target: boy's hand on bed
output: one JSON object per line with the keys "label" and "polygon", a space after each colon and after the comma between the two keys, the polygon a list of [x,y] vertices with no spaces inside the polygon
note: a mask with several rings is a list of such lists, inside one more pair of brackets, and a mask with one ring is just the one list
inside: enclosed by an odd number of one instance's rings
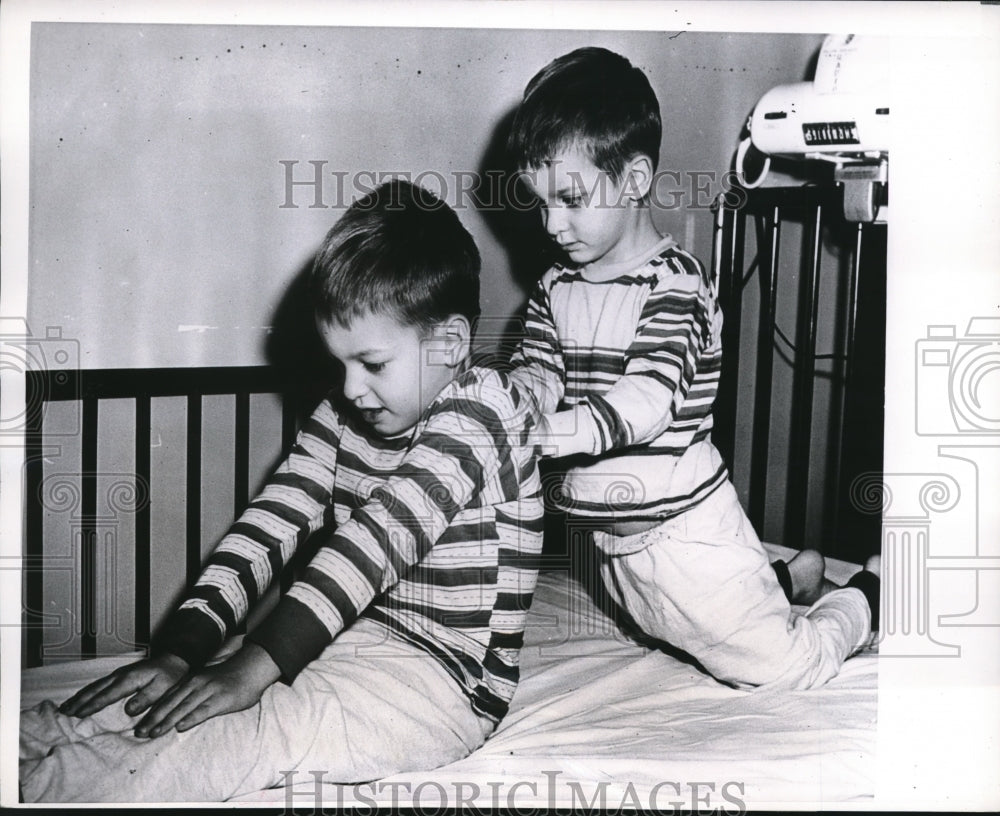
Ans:
{"label": "boy's hand on bed", "polygon": [[157,737],[175,728],[179,732],[185,731],[215,716],[244,710],[257,703],[266,689],[280,678],[281,672],[266,650],[256,644],[246,642],[243,647],[226,661],[206,668],[185,678],[168,691],[150,710],[137,725],[134,733],[138,737]]}
{"label": "boy's hand on bed", "polygon": [[60,712],[68,716],[86,717],[124,698],[134,695],[125,705],[126,714],[136,715],[147,709],[161,697],[189,672],[189,664],[181,658],[168,653],[153,658],[145,659],[123,667],[81,689],[58,708]]}

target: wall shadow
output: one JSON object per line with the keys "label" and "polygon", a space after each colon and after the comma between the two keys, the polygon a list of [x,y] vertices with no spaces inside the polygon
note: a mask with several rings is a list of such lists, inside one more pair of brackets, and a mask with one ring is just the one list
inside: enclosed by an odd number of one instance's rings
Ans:
{"label": "wall shadow", "polygon": [[508,311],[510,318],[499,319],[495,316],[483,315],[477,334],[477,362],[502,367],[523,335],[525,310],[528,296],[543,273],[557,259],[556,249],[543,228],[537,205],[525,187],[518,180],[505,146],[516,109],[512,108],[498,123],[490,135],[479,165],[477,183],[472,194],[475,207],[492,235],[505,253],[512,279],[522,293],[521,304]]}
{"label": "wall shadow", "polygon": [[291,400],[300,423],[339,381],[339,369],[324,348],[314,321],[314,309],[309,293],[309,278],[312,267],[311,257],[297,272],[276,307],[271,320],[272,330],[265,345],[265,354],[268,364],[281,372],[285,383],[284,397]]}

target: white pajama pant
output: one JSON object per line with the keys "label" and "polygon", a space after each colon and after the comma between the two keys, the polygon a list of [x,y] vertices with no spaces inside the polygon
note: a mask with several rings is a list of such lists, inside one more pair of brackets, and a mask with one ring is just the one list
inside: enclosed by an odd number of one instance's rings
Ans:
{"label": "white pajama pant", "polygon": [[481,745],[494,728],[493,723],[472,711],[468,697],[435,659],[371,621],[358,621],[300,673],[291,686],[277,682],[266,690],[259,703],[245,711],[217,716],[181,734],[174,731],[156,738],[137,738],[131,732],[140,718],[126,715],[121,701],[85,719],[62,716],[50,700],[21,714],[20,786],[25,802],[137,802],[218,801],[292,781],[312,780],[321,774],[323,782],[365,782],[406,771],[431,769],[462,758]]}
{"label": "white pajama pant", "polygon": [[837,674],[843,662],[869,640],[871,615],[866,598],[858,588],[841,588],[826,594],[802,615],[794,611],[781,588],[764,549],[742,509],[732,484],[727,481],[696,507],[644,533],[624,537],[594,531],[594,542],[601,551],[603,580],[611,597],[625,609],[646,634],[687,651],[716,679],[739,687],[761,686],[803,689],[821,685]]}

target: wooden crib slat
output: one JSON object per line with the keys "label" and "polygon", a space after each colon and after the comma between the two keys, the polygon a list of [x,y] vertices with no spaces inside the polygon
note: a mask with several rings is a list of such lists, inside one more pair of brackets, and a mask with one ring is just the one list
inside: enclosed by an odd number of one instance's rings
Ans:
{"label": "wooden crib slat", "polygon": [[250,396],[248,391],[241,391],[235,395],[234,448],[234,517],[238,516],[245,508],[249,498]]}
{"label": "wooden crib slat", "polygon": [[[296,414],[291,401],[286,394],[281,401],[282,441],[282,451],[286,452],[290,450],[294,442],[297,422]],[[279,592],[283,595],[293,585],[295,576],[293,568],[287,564],[278,577]]]}
{"label": "wooden crib slat", "polygon": [[151,400],[148,394],[136,397],[136,424],[135,447],[137,506],[135,524],[135,593],[134,597],[135,641],[141,646],[149,643],[151,634],[149,589],[151,582],[151,467]]}
{"label": "wooden crib slat", "polygon": [[44,562],[43,531],[43,506],[40,494],[42,481],[42,430],[43,406],[38,405],[38,410],[32,410],[33,396],[45,392],[34,391],[28,386],[28,409],[25,427],[25,483],[26,499],[24,565],[24,658],[26,667],[34,667],[42,664],[44,583],[42,569]]}
{"label": "wooden crib slat", "polygon": [[[234,480],[233,515],[235,519],[242,513],[249,501],[250,439],[250,394],[246,390],[235,394],[234,445]],[[245,634],[246,630],[245,618],[236,629],[239,634]]]}
{"label": "wooden crib slat", "polygon": [[201,396],[197,394],[187,394],[187,455],[186,478],[186,572],[188,585],[192,585],[201,573],[201,440],[202,411]]}
{"label": "wooden crib slat", "polygon": [[86,659],[95,657],[97,652],[97,603],[98,547],[96,523],[97,518],[98,432],[98,398],[88,396],[83,399],[82,412],[81,502],[80,576],[81,658]]}
{"label": "wooden crib slat", "polygon": [[282,451],[289,451],[296,435],[296,427],[297,421],[295,408],[290,399],[286,397],[282,399]]}

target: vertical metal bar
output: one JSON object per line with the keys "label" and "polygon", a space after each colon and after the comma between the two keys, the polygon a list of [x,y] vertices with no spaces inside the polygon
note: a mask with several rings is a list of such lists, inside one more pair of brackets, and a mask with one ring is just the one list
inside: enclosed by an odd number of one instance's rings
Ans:
{"label": "vertical metal bar", "polygon": [[42,439],[44,409],[43,396],[47,391],[41,379],[47,372],[27,372],[26,384],[25,463],[25,502],[26,506],[24,554],[24,589],[25,663],[28,668],[42,665],[44,591],[43,572],[44,556],[43,517],[43,503],[40,491],[43,476]]}
{"label": "vertical metal bar", "polygon": [[788,501],[786,512],[786,531],[784,545],[800,548],[806,545],[807,510],[813,401],[819,286],[822,206],[817,202],[812,209],[812,217],[808,222],[809,256],[801,283],[797,324],[790,459]]}
{"label": "vertical metal bar", "polygon": [[756,530],[763,532],[766,504],[773,374],[774,332],[780,248],[781,212],[779,205],[774,205],[770,215],[770,226],[765,261],[758,264],[761,312],[758,325],[756,375],[751,450],[751,472],[748,502],[748,517]]}
{"label": "vertical metal bar", "polygon": [[202,407],[200,394],[188,394],[187,399],[187,462],[186,485],[186,563],[187,585],[190,586],[199,577],[201,569],[201,532],[200,528],[201,502],[201,441]]}
{"label": "vertical metal bar", "polygon": [[847,280],[847,303],[842,372],[838,397],[840,404],[840,423],[836,467],[837,501],[831,503],[832,517],[829,527],[836,531],[835,542],[841,541],[842,506],[851,478],[851,457],[850,453],[851,419],[849,415],[851,408],[852,384],[855,378],[856,363],[854,358],[857,321],[857,307],[859,280],[863,238],[862,232],[863,224],[858,222],[855,233],[855,244]]}
{"label": "vertical metal bar", "polygon": [[851,266],[851,273],[849,281],[847,323],[845,346],[845,355],[846,359],[844,379],[844,387],[846,392],[852,379],[851,375],[853,368],[857,321],[859,280],[863,252],[864,224],[860,223],[857,226],[854,255]]}
{"label": "vertical metal bar", "polygon": [[235,394],[234,461],[234,517],[238,516],[245,508],[249,499],[249,457],[250,435],[250,418],[249,411],[250,401],[249,392],[242,391]]}
{"label": "vertical metal bar", "polygon": [[137,396],[135,402],[136,419],[135,424],[136,432],[135,443],[136,478],[135,493],[137,502],[135,525],[135,641],[138,646],[149,646],[151,631],[150,608],[151,586],[151,438],[151,397],[147,394]]}
{"label": "vertical metal bar", "polygon": [[835,529],[837,545],[835,556],[847,560],[862,562],[882,545],[880,515],[862,511],[851,502],[851,483],[862,473],[880,473],[883,467],[885,362],[885,310],[886,298],[885,265],[885,229],[883,225],[859,224],[852,268],[852,293],[848,315],[847,360],[843,399],[844,403],[840,442],[841,458],[838,476],[839,500]]}
{"label": "vertical metal bar", "polygon": [[723,313],[722,346],[723,359],[714,411],[713,439],[732,473],[735,459],[736,418],[739,371],[739,349],[742,308],[742,279],[745,239],[745,212],[741,209],[729,209],[720,201],[716,216],[717,256],[714,260],[715,280],[719,288],[720,304]]}
{"label": "vertical metal bar", "polygon": [[96,525],[97,515],[98,419],[98,401],[96,397],[87,396],[83,398],[82,423],[81,492],[81,568],[80,583],[81,605],[81,656],[85,660],[96,656],[97,623],[96,618],[97,602],[98,546]]}

